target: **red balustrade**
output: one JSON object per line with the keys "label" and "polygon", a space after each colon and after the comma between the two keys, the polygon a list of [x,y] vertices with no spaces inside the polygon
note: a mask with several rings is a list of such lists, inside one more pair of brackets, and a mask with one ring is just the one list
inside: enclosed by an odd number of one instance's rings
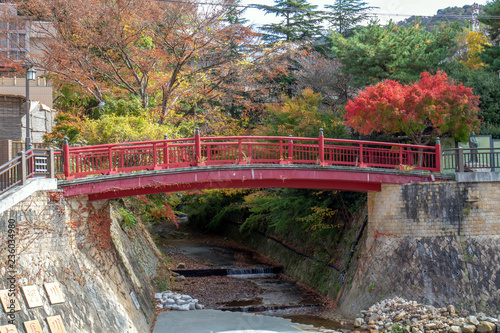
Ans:
{"label": "red balustrade", "polygon": [[417,169],[440,172],[440,145],[426,146],[380,142],[334,139],[324,138],[322,130],[318,138],[265,136],[201,137],[197,130],[194,137],[190,138],[110,144],[81,147],[69,147],[66,142],[63,148],[64,174],[67,180],[92,175],[126,173],[128,172],[198,166],[238,164],[309,164],[381,168]]}

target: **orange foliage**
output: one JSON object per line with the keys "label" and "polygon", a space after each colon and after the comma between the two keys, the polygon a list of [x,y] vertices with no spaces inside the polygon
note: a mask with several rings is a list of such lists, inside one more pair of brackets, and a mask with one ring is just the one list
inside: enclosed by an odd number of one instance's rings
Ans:
{"label": "orange foliage", "polygon": [[410,85],[402,85],[398,82],[387,80],[366,88],[354,100],[350,100],[346,108],[346,124],[352,127],[358,132],[365,135],[375,132],[404,133],[416,144],[429,143],[433,137],[447,133],[459,140],[466,140],[472,130],[477,131],[480,121],[478,117],[479,109],[479,96],[474,95],[471,88],[449,81],[445,72],[439,72],[434,76],[424,71],[421,75],[421,80]]}

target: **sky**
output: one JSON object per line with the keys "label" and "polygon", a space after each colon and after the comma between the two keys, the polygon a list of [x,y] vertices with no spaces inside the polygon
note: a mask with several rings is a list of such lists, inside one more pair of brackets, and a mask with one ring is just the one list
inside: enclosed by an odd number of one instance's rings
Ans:
{"label": "sky", "polygon": [[[380,8],[371,10],[373,13],[382,14],[378,16],[381,23],[385,23],[390,19],[397,22],[406,18],[412,15],[422,15],[431,16],[436,14],[438,9],[454,6],[461,7],[465,5],[471,5],[475,2],[481,5],[487,4],[487,0],[466,1],[460,0],[373,0],[364,0],[371,6]],[[266,15],[261,11],[254,9],[248,9],[245,16],[250,22],[258,25],[272,22],[274,15]],[[274,5],[274,0],[243,0],[243,5],[255,4]],[[310,4],[318,6],[317,10],[323,10],[323,5],[333,3],[333,0],[308,0]]]}

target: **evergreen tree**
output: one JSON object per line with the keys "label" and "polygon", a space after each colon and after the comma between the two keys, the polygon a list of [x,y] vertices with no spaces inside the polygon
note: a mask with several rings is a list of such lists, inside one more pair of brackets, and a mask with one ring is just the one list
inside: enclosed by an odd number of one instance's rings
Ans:
{"label": "evergreen tree", "polygon": [[377,7],[370,7],[364,0],[335,0],[333,5],[325,5],[326,9],[332,10],[324,13],[324,17],[330,24],[329,28],[345,37],[352,35],[355,27],[368,18],[368,11]]}
{"label": "evergreen tree", "polygon": [[241,4],[243,0],[235,0],[232,5],[228,8],[226,15],[225,22],[226,20],[229,24],[236,25],[247,25],[248,21],[248,20],[243,17],[243,13],[245,12],[247,8]]}
{"label": "evergreen tree", "polygon": [[472,88],[474,94],[480,96],[480,102],[479,106],[481,110],[480,115],[483,119],[480,132],[482,134],[491,134],[496,139],[500,138],[500,88],[497,71],[491,71],[488,66],[474,70],[467,67],[462,63],[454,61],[446,63],[444,69],[452,78],[458,82],[462,82],[464,86]]}
{"label": "evergreen tree", "polygon": [[481,53],[479,55],[481,59],[486,65],[486,69],[488,70],[496,73],[496,72],[500,71],[500,46],[486,45],[484,47],[484,51]]}
{"label": "evergreen tree", "polygon": [[408,83],[418,80],[421,72],[426,71],[435,72],[440,69],[443,63],[452,56],[452,48],[456,45],[455,38],[459,26],[443,26],[431,32],[425,30],[417,25],[408,28],[404,27],[398,27],[392,22],[385,27],[375,24],[371,24],[365,27],[360,27],[351,38],[346,39],[341,34],[332,34],[332,54],[337,57],[343,66],[344,73],[351,75],[353,87],[363,87],[387,79]]}
{"label": "evergreen tree", "polygon": [[[228,7],[227,11],[224,16],[224,21],[226,21],[230,29],[237,30],[241,31],[246,30],[249,35],[253,34],[252,29],[247,26],[248,21],[243,15],[247,7],[242,6],[241,3],[242,0],[234,0],[231,6]],[[248,46],[246,45],[244,46],[236,40],[232,40],[230,43],[230,49],[232,54],[239,54],[244,53],[244,49]]]}
{"label": "evergreen tree", "polygon": [[487,65],[485,69],[493,72],[496,74],[500,69],[500,20],[494,17],[500,16],[500,0],[496,0],[489,3],[482,8],[485,13],[486,14],[479,17],[479,21],[487,25],[487,31],[489,32],[491,41],[493,45],[484,45],[484,52],[480,53],[479,55],[482,61]]}
{"label": "evergreen tree", "polygon": [[484,15],[479,16],[479,21],[484,24],[488,25],[488,31],[490,35],[491,40],[496,44],[494,45],[500,45],[500,38],[499,40],[500,32],[500,20],[497,18],[500,14],[500,0],[496,0],[489,3],[483,7]]}
{"label": "evergreen tree", "polygon": [[258,7],[266,12],[266,14],[273,14],[277,17],[281,18],[281,21],[277,23],[266,24],[261,28],[264,33],[264,39],[272,43],[282,40],[291,41],[298,41],[316,37],[320,35],[320,29],[322,18],[319,12],[314,10],[318,7],[310,4],[305,0],[275,0],[275,6],[268,6],[262,5]]}

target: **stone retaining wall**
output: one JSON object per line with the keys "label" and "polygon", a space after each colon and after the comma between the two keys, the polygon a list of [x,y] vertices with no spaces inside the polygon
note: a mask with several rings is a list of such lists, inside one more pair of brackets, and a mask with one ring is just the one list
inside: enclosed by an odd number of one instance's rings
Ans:
{"label": "stone retaining wall", "polygon": [[[47,317],[60,315],[67,332],[125,333],[149,332],[155,312],[152,296],[155,290],[153,279],[158,276],[161,263],[160,256],[147,232],[139,225],[132,228],[121,228],[119,224],[120,216],[113,212],[113,205],[106,201],[90,203],[84,198],[65,200],[60,191],[38,191],[0,216],[0,289],[9,289],[11,281],[15,281],[15,293],[22,309],[14,314],[14,323],[19,332],[24,332],[23,322],[37,319],[44,332],[49,332]],[[58,282],[65,299],[65,303],[51,304],[43,284]],[[42,305],[30,309],[25,295],[21,291],[22,286],[34,285],[41,296]],[[15,224],[15,262],[12,268],[7,261],[8,248],[9,222],[11,227]],[[10,319],[1,308],[0,313],[0,326],[7,325]],[[141,308],[136,309],[133,294]],[[9,279],[13,274],[14,280]]]}
{"label": "stone retaining wall", "polygon": [[369,220],[365,237],[355,257],[356,261],[346,277],[346,286],[339,303],[341,310],[346,314],[352,316],[382,299],[397,296],[438,307],[445,307],[450,304],[462,309],[473,312],[500,313],[500,221],[499,217],[500,183],[490,182],[472,183],[436,182],[401,185],[383,185],[380,193],[369,193],[368,200]]}
{"label": "stone retaining wall", "polygon": [[500,223],[498,207],[500,200],[500,183],[493,182],[475,183],[435,182],[437,183],[420,183],[400,185],[394,184],[383,184],[381,192],[373,192],[368,194],[369,224],[369,230],[373,236],[380,234],[401,237],[427,237],[457,235],[468,236],[500,235]]}

